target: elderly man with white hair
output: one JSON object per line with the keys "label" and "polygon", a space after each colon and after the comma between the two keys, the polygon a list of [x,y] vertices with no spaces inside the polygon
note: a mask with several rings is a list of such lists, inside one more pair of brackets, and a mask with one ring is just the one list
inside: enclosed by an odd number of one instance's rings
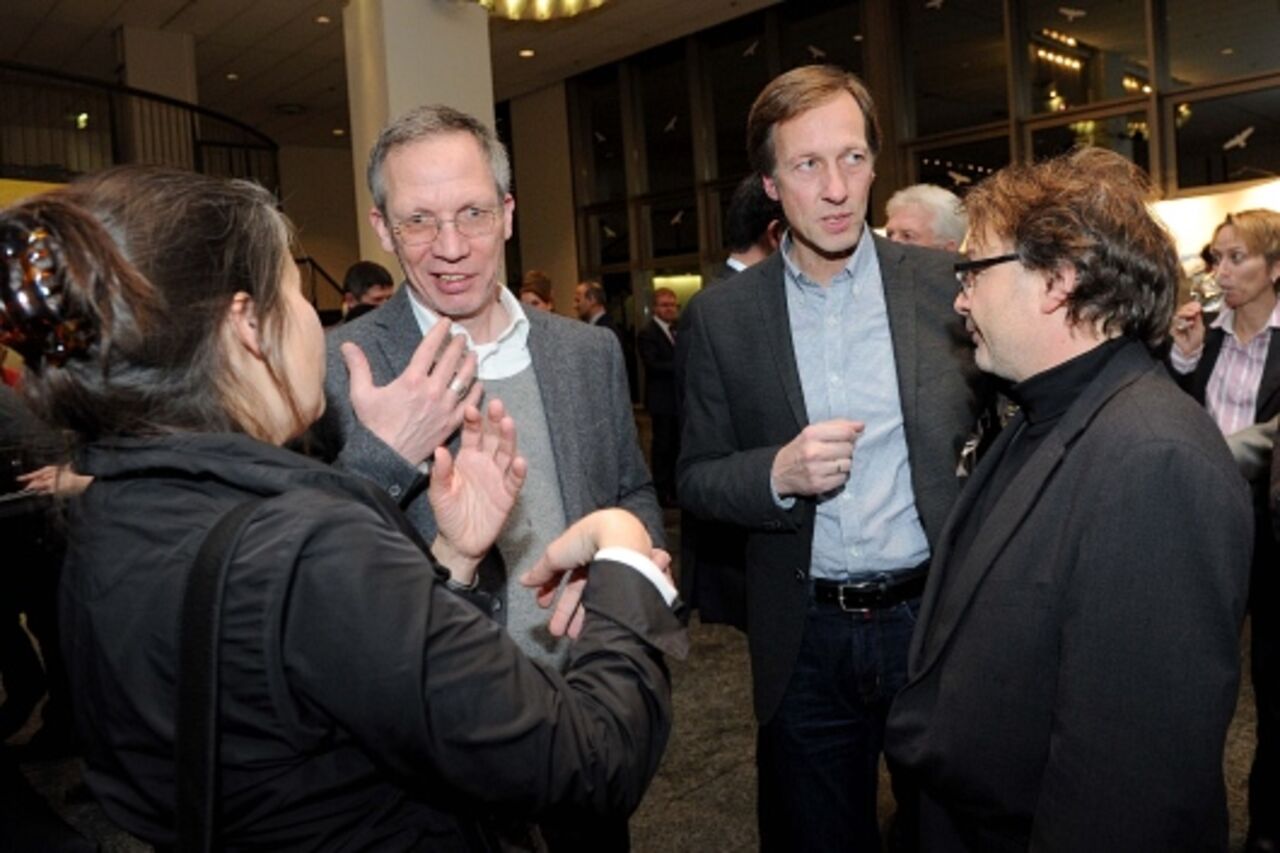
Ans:
{"label": "elderly man with white hair", "polygon": [[933,184],[916,184],[898,191],[891,197],[886,206],[887,220],[885,228],[886,236],[892,241],[953,251],[957,251],[963,240],[967,227],[967,218],[960,199],[952,192]]}

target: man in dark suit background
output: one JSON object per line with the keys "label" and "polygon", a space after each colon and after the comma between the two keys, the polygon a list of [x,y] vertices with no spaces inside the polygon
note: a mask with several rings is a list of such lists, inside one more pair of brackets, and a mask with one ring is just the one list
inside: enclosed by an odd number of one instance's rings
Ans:
{"label": "man in dark suit background", "polygon": [[725,241],[729,254],[710,283],[719,283],[765,259],[776,251],[785,229],[785,220],[781,205],[765,191],[759,176],[753,173],[744,178],[735,189],[726,212]]}
{"label": "man in dark suit background", "polygon": [[887,707],[906,676],[906,652],[932,543],[957,493],[956,460],[979,406],[978,381],[949,299],[952,255],[880,241],[864,222],[880,139],[872,98],[858,78],[834,67],[809,66],[787,72],[766,86],[748,116],[749,155],[766,192],[781,203],[790,227],[778,254],[692,299],[682,320],[677,356],[685,365],[685,417],[678,474],[681,504],[698,515],[745,527],[748,632],[758,733],[758,809],[762,850],[879,850],[876,804],[877,765]]}
{"label": "man in dark suit background", "polygon": [[679,311],[678,298],[673,290],[663,287],[654,290],[652,316],[637,334],[637,351],[645,372],[645,406],[652,419],[651,462],[655,485],[660,502],[665,506],[675,506],[675,467],[679,443],[679,426],[677,392],[674,373],[675,329]]}
{"label": "man in dark suit background", "polygon": [[932,851],[1052,850],[1093,851],[1226,850],[1228,821],[1222,770],[1223,746],[1238,692],[1240,631],[1248,585],[1253,516],[1248,492],[1213,421],[1171,381],[1149,351],[1167,336],[1179,270],[1173,242],[1145,208],[1146,180],[1133,164],[1107,149],[1084,148],[1055,160],[1005,169],[969,192],[969,261],[955,265],[962,284],[955,309],[966,318],[979,368],[1015,383],[1007,392],[1021,408],[977,467],[943,530],[933,562],[910,653],[910,681],[894,701],[886,741],[891,764],[920,785],[922,849]]}

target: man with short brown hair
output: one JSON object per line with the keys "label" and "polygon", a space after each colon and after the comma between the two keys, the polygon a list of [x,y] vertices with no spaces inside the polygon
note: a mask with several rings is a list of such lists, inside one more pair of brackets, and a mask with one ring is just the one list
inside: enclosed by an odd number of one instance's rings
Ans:
{"label": "man with short brown hair", "polygon": [[687,306],[677,341],[685,371],[684,425],[678,475],[681,505],[701,516],[747,528],[747,617],[758,739],[760,841],[763,851],[879,850],[876,804],[877,768],[887,707],[906,676],[906,653],[931,546],[958,491],[955,462],[978,407],[977,373],[965,358],[962,328],[950,308],[951,268],[943,254],[887,242],[872,235],[865,218],[880,138],[871,96],[856,76],[830,66],[805,66],[779,76],[758,96],[748,119],[749,155],[764,189],[782,205],[789,228],[776,254],[736,276],[732,285],[705,289]]}

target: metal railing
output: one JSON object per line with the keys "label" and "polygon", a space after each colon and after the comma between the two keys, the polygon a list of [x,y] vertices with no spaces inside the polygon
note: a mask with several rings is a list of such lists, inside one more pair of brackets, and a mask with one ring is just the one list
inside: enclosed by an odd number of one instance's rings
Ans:
{"label": "metal railing", "polygon": [[132,163],[168,165],[217,176],[243,178],[255,181],[279,195],[278,145],[268,137],[245,124],[202,107],[140,90],[12,62],[0,62],[0,177],[60,183],[115,164]]}

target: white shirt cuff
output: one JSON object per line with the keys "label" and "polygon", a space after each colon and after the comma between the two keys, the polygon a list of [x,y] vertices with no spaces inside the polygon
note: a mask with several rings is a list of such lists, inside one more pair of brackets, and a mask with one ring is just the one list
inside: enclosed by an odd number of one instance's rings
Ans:
{"label": "white shirt cuff", "polygon": [[657,589],[668,606],[672,605],[678,594],[676,589],[651,559],[633,550],[623,547],[608,547],[599,550],[595,556],[594,560],[608,560],[622,563],[638,571],[648,579]]}
{"label": "white shirt cuff", "polygon": [[1171,365],[1176,372],[1180,374],[1188,374],[1195,370],[1201,357],[1203,350],[1203,345],[1190,355],[1183,355],[1175,343],[1170,348],[1169,356]]}

